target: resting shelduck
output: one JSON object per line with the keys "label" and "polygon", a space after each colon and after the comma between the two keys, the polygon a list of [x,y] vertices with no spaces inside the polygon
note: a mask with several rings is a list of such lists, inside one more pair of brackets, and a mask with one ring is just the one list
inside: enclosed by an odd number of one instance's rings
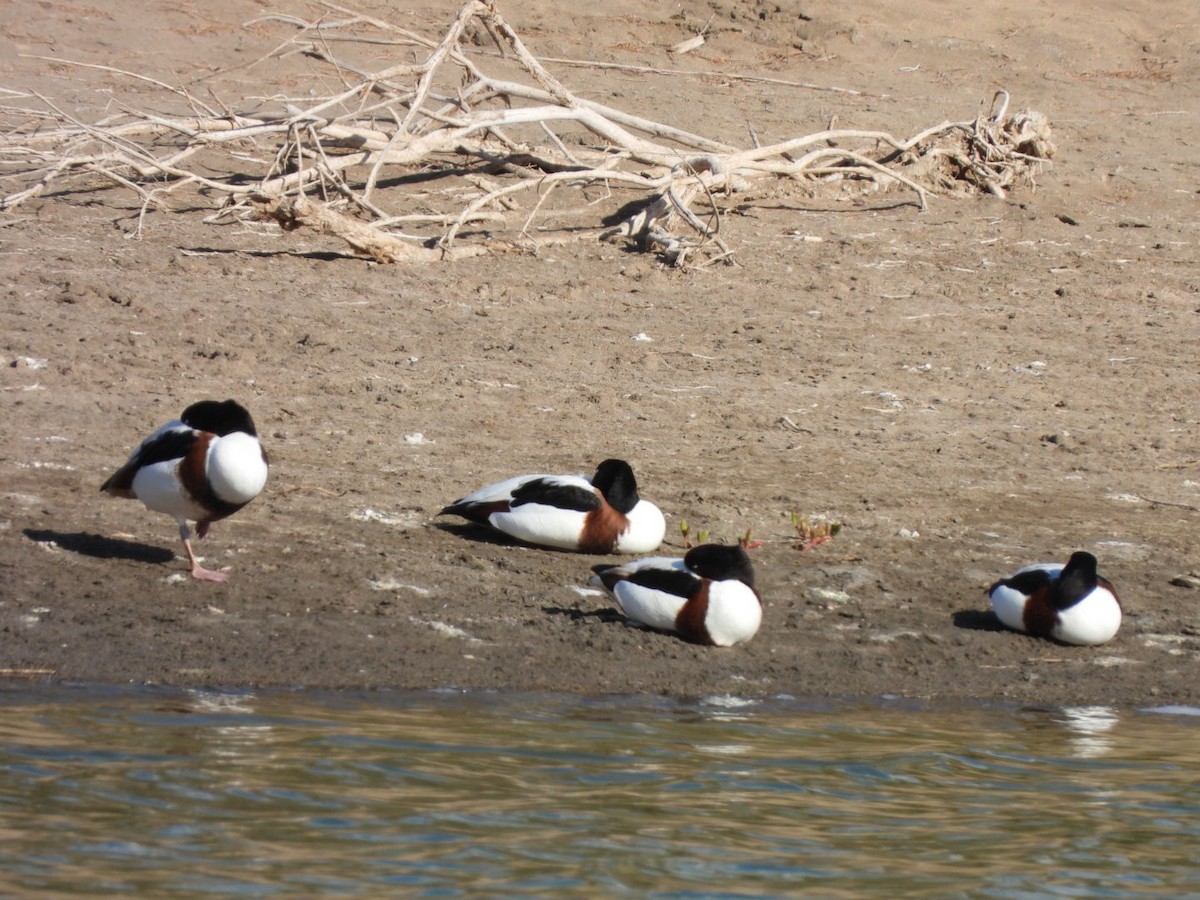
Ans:
{"label": "resting shelduck", "polygon": [[665,518],[654,504],[639,498],[635,477],[629,464],[621,460],[609,459],[601,463],[591,479],[576,475],[533,475],[517,476],[481,489],[458,500],[441,510],[439,515],[452,514],[486,525],[526,543],[592,554],[651,552],[659,546],[665,534]]}
{"label": "resting shelduck", "polygon": [[168,422],[144,440],[119,470],[106,480],[100,489],[116,497],[140,500],[148,509],[173,516],[179,524],[179,531],[191,568],[192,578],[223,583],[229,575],[201,567],[192,550],[188,520],[197,522],[196,535],[203,539],[213,522],[230,516],[254,499],[263,490],[268,474],[268,460],[248,411],[234,400],[218,401],[204,400],[187,407],[179,420]]}
{"label": "resting shelduck", "polygon": [[657,630],[673,633],[693,643],[728,647],[748,640],[759,630],[762,616],[761,600],[754,587],[754,574],[750,559],[741,545],[704,544],[692,549],[683,558],[653,557],[617,565],[596,565],[592,582],[601,584],[613,595],[625,616],[641,624]]}
{"label": "resting shelduck", "polygon": [[1010,628],[1037,636],[1050,638],[1066,644],[1095,645],[1107,642],[1116,635],[1122,620],[1121,606],[1113,585],[1097,573],[1097,560],[1091,553],[1079,551],[1072,554],[1065,567],[1060,564],[1036,564],[1024,567],[992,585],[988,591],[992,608],[1002,623]]}

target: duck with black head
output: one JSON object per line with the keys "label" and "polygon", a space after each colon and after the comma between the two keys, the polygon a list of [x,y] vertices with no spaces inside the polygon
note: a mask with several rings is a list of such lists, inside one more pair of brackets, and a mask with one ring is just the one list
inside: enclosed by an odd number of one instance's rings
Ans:
{"label": "duck with black head", "polygon": [[260,442],[251,414],[237,401],[202,400],[187,407],[179,419],[164,424],[141,442],[123,466],[104,482],[100,490],[116,497],[140,500],[148,509],[175,517],[193,579],[224,583],[230,575],[202,567],[192,550],[189,521],[196,522],[196,536],[203,539],[213,523],[242,509],[264,489],[268,473],[268,457]]}
{"label": "duck with black head", "polygon": [[480,489],[443,508],[438,515],[456,515],[489,527],[529,544],[592,554],[651,552],[659,546],[665,534],[665,519],[658,507],[639,496],[637,482],[631,466],[623,460],[607,459],[600,464],[591,479],[578,475],[553,475],[537,474],[516,476]]}
{"label": "duck with black head", "polygon": [[755,588],[755,575],[749,556],[741,545],[704,544],[691,549],[683,558],[650,557],[623,564],[594,566],[592,583],[603,586],[613,597],[626,617],[651,629],[674,634],[692,643],[725,647],[747,641],[757,633],[762,619],[761,599]]}
{"label": "duck with black head", "polygon": [[1074,552],[1066,564],[1040,563],[1029,565],[994,583],[988,590],[992,609],[1003,624],[1012,629],[1067,644],[1096,645],[1106,643],[1116,635],[1122,620],[1121,604],[1113,585],[1098,573],[1098,563],[1095,556],[1085,551]]}

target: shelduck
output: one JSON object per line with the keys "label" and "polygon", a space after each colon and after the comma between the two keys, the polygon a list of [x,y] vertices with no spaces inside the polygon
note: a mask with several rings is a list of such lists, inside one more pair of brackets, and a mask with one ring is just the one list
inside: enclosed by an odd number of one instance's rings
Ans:
{"label": "shelduck", "polygon": [[606,588],[629,619],[656,630],[673,633],[690,642],[704,645],[729,646],[747,641],[759,630],[762,617],[761,600],[754,586],[754,572],[750,559],[741,545],[704,544],[690,550],[683,558],[653,557],[616,565],[599,565],[592,567],[595,575],[592,581]]}
{"label": "shelduck", "polygon": [[591,554],[651,552],[659,546],[665,534],[665,519],[658,507],[639,497],[636,480],[629,463],[616,459],[602,461],[590,480],[582,476],[541,474],[517,476],[480,489],[443,508],[438,515],[456,515],[493,528],[525,543]]}
{"label": "shelduck", "polygon": [[1013,629],[1068,644],[1085,645],[1103,644],[1115,637],[1122,620],[1122,609],[1113,585],[1097,573],[1097,559],[1088,552],[1078,551],[1072,554],[1066,565],[1043,563],[1026,566],[992,585],[988,591],[993,611],[1004,625]]}
{"label": "shelduck", "polygon": [[166,423],[141,442],[125,464],[104,482],[100,490],[116,497],[140,500],[148,509],[173,516],[179,524],[179,533],[191,567],[191,578],[222,583],[229,575],[201,567],[192,549],[189,521],[197,522],[196,535],[203,539],[213,522],[228,517],[246,505],[262,491],[268,476],[268,457],[259,440],[253,420],[247,410],[234,400],[219,401],[205,400],[189,405],[179,419]]}

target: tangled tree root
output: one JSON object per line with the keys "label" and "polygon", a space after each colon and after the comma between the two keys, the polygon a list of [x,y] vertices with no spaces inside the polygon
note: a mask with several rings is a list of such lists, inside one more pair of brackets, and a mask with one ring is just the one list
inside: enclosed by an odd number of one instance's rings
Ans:
{"label": "tangled tree root", "polygon": [[[291,105],[279,114],[237,114],[210,106],[192,94],[129,72],[120,73],[177,95],[191,111],[184,117],[130,110],[96,123],[84,123],[42,97],[43,108],[6,109],[11,119],[0,142],[3,181],[15,186],[0,201],[0,209],[10,210],[66,182],[100,176],[139,195],[143,216],[186,187],[210,196],[218,209],[206,222],[270,219],[287,229],[311,228],[340,237],[359,253],[381,262],[422,263],[558,239],[532,230],[558,188],[573,192],[556,209],[591,215],[591,192],[632,191],[635,211],[615,226],[586,232],[623,237],[679,266],[692,259],[732,260],[733,252],[720,235],[721,197],[742,192],[761,179],[788,179],[812,185],[837,181],[861,190],[908,189],[923,210],[931,193],[1003,192],[1032,179],[1054,152],[1047,120],[1036,111],[1007,116],[1008,95],[999,91],[988,114],[966,122],[943,122],[902,141],[883,131],[831,129],[773,144],[742,149],[576,96],[549,72],[488,0],[469,0],[438,41],[328,3],[348,19],[315,23],[275,16],[300,31],[277,52],[301,52],[331,67],[346,87],[301,109]],[[382,36],[426,53],[423,61],[367,72],[333,55],[331,47]],[[466,35],[482,27],[524,80],[502,79],[486,73]],[[249,157],[270,159],[261,173],[248,178],[244,168]],[[441,192],[424,189],[432,180],[446,184]]]}

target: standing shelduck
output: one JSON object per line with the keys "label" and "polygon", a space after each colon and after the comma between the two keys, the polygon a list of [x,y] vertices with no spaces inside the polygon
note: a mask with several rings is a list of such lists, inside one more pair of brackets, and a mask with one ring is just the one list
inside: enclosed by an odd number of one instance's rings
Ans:
{"label": "standing shelduck", "polygon": [[173,516],[179,524],[179,533],[191,567],[191,576],[200,581],[226,582],[228,574],[203,568],[192,551],[188,521],[195,521],[197,537],[204,538],[213,522],[228,517],[242,508],[262,491],[268,476],[268,461],[249,412],[234,400],[218,401],[204,400],[187,407],[179,420],[168,422],[144,440],[119,470],[106,480],[100,489],[116,497],[140,500],[148,509]]}
{"label": "standing shelduck", "polygon": [[526,543],[590,554],[651,552],[659,546],[665,534],[665,518],[654,504],[640,498],[632,468],[623,460],[609,459],[601,463],[591,479],[576,475],[527,475],[514,477],[475,491],[441,510],[440,515],[452,514],[486,525]]}
{"label": "standing shelduck", "polygon": [[1045,563],[1026,566],[992,585],[988,591],[993,611],[1005,626],[1040,637],[1047,637],[1066,644],[1087,645],[1103,644],[1115,637],[1122,620],[1121,605],[1113,585],[1097,573],[1097,560],[1091,553],[1079,551],[1072,554],[1066,565]]}
{"label": "standing shelduck", "polygon": [[691,643],[720,646],[729,646],[749,640],[760,627],[762,615],[761,601],[754,587],[754,574],[750,559],[741,545],[706,544],[691,549],[684,558],[652,557],[617,565],[596,565],[592,582],[602,584],[613,596],[625,616],[653,629],[676,634]]}

